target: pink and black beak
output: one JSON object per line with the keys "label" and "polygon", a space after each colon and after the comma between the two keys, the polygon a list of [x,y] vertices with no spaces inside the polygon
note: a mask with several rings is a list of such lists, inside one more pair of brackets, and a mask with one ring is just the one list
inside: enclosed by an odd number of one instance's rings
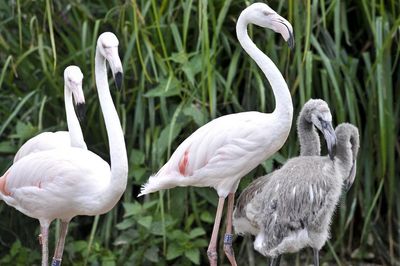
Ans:
{"label": "pink and black beak", "polygon": [[106,59],[108,62],[110,66],[117,89],[121,89],[123,80],[123,71],[122,64],[120,58],[118,54],[118,46],[113,47],[107,48],[106,53]]}
{"label": "pink and black beak", "polygon": [[[84,95],[83,94],[82,88],[78,89],[73,90],[73,94],[75,106],[76,113],[78,118],[80,122],[83,122],[85,119],[86,108]],[[80,86],[82,86],[81,83]]]}
{"label": "pink and black beak", "polygon": [[275,32],[280,33],[286,42],[287,42],[290,49],[293,49],[295,44],[294,41],[293,29],[291,24],[285,19],[279,15],[277,14],[273,14],[273,16],[272,20],[274,23],[274,27],[272,28]]}

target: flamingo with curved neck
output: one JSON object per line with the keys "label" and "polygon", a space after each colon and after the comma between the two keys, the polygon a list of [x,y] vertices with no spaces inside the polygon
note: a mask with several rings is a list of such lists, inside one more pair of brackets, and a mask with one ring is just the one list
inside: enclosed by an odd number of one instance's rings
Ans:
{"label": "flamingo with curved neck", "polygon": [[207,253],[211,265],[217,265],[217,255],[216,248],[218,234],[225,198],[228,197],[226,233],[224,239],[224,250],[232,265],[236,265],[232,247],[232,215],[234,203],[234,194],[242,177],[281,148],[285,142],[291,127],[293,112],[293,105],[288,87],[281,73],[272,61],[256,47],[247,34],[247,25],[251,23],[262,27],[269,28],[281,34],[291,47],[293,43],[292,27],[289,22],[280,16],[265,4],[255,3],[246,8],[239,17],[236,29],[238,39],[243,48],[262,70],[270,83],[275,97],[276,107],[272,113],[246,112],[223,116],[211,121],[197,130],[179,146],[165,165],[143,185],[140,195],[151,193],[160,190],[180,186],[196,186],[203,187],[208,186],[212,187],[218,192],[219,200],[213,230]]}
{"label": "flamingo with curved neck", "polygon": [[72,65],[64,69],[64,101],[66,113],[68,131],[46,132],[41,133],[25,142],[19,149],[14,157],[14,163],[23,157],[35,152],[59,148],[76,147],[84,149],[87,149],[77,115],[74,109],[74,101],[77,108],[78,116],[82,119],[84,113],[85,101],[82,86],[83,75],[79,67]]}
{"label": "flamingo with curved neck", "polygon": [[128,164],[126,151],[122,128],[109,91],[105,61],[108,60],[118,87],[122,83],[122,67],[118,52],[118,40],[113,33],[104,33],[98,38],[96,54],[96,84],[109,141],[111,166],[97,155],[90,151],[74,147],[50,150],[34,153],[22,158],[12,165],[0,179],[0,197],[9,205],[17,209],[26,215],[38,219],[41,225],[42,259],[43,266],[48,264],[48,228],[51,221],[58,218],[62,221],[60,241],[57,245],[52,265],[60,265],[68,222],[77,215],[96,215],[105,213],[112,209],[118,201],[125,190],[127,182]]}

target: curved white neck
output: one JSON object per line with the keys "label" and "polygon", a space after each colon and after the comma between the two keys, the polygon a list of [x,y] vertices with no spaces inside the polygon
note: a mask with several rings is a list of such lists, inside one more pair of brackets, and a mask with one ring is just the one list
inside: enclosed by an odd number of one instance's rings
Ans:
{"label": "curved white neck", "polygon": [[276,104],[275,109],[273,113],[279,116],[279,118],[282,122],[287,121],[291,124],[293,113],[293,106],[291,96],[287,85],[281,73],[269,57],[267,56],[260,50],[257,47],[253,42],[248,35],[247,30],[247,26],[249,22],[246,18],[246,13],[242,12],[238,19],[236,27],[237,37],[240,43],[243,48],[247,53],[257,64],[263,72],[270,84],[274,95]]}
{"label": "curved white neck", "polygon": [[82,148],[83,149],[87,149],[87,147],[83,137],[83,134],[77,117],[73,106],[72,92],[65,87],[64,88],[64,98],[66,114],[68,130],[69,132],[71,144],[72,147]]}
{"label": "curved white neck", "polygon": [[104,119],[108,137],[110,153],[111,169],[111,178],[109,187],[104,192],[101,196],[111,207],[117,202],[125,190],[127,183],[128,166],[127,155],[124,138],[122,127],[109,90],[107,74],[106,60],[96,48],[95,65],[95,76],[99,99]]}

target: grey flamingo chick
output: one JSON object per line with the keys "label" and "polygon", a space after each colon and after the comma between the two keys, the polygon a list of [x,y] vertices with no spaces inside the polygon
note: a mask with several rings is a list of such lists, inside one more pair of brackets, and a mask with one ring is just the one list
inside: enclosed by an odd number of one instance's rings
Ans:
{"label": "grey flamingo chick", "polygon": [[[309,246],[313,248],[314,254],[314,265],[319,265],[319,251],[325,243],[329,236],[329,228],[332,216],[339,199],[343,185],[349,187],[355,176],[356,159],[359,147],[359,133],[356,127],[346,122],[338,126],[335,131],[337,139],[336,154],[333,160],[326,156],[301,156],[290,159],[279,169],[268,175],[255,180],[240,196],[234,214],[234,227],[237,234],[250,233],[256,236],[254,248],[265,256],[272,257],[271,265],[278,265],[282,253],[296,252],[305,247]],[[251,194],[250,198],[247,194]]]}
{"label": "grey flamingo chick", "polygon": [[[297,133],[300,145],[300,155],[303,156],[320,155],[321,150],[320,139],[318,134],[316,128],[322,132],[327,143],[328,149],[333,157],[333,147],[336,143],[336,138],[332,124],[332,116],[328,104],[324,101],[320,99],[310,99],[305,103],[298,116],[297,121]],[[242,192],[238,200],[239,200],[235,210],[235,216],[238,218],[233,221],[235,223],[235,227],[242,228],[248,228],[246,229],[242,229],[243,233],[250,233],[257,236],[258,229],[253,229],[250,223],[251,221],[245,217],[244,213],[237,214],[237,210],[240,212],[244,212],[244,204],[250,202],[256,194],[260,192],[272,173],[270,174],[255,180]]]}

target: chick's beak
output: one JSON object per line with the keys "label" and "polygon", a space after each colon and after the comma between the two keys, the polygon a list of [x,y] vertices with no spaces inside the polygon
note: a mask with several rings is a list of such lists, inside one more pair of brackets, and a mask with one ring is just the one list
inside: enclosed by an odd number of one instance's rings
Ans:
{"label": "chick's beak", "polygon": [[332,126],[332,124],[331,122],[327,122],[322,120],[321,123],[322,128],[322,132],[326,141],[327,144],[328,154],[331,160],[333,160],[333,159],[336,154],[336,136],[335,131]]}

